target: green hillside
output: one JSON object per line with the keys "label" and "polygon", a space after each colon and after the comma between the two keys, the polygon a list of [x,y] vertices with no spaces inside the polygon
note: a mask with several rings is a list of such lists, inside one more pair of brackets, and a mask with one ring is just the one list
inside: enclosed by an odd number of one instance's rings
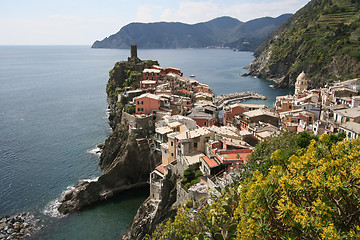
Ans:
{"label": "green hillside", "polygon": [[311,80],[313,87],[319,87],[332,80],[341,80],[360,77],[360,0],[312,0],[274,32],[267,42],[255,52],[258,56],[250,66],[251,74],[254,75],[275,80],[281,85],[293,84],[297,76],[301,71],[305,71]]}

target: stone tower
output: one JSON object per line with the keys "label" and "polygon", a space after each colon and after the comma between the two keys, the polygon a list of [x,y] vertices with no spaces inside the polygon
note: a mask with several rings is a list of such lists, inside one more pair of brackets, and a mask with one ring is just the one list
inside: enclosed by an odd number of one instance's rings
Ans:
{"label": "stone tower", "polygon": [[131,58],[137,58],[137,45],[135,44],[131,44],[130,48],[131,50]]}
{"label": "stone tower", "polygon": [[296,80],[295,87],[295,94],[298,94],[308,89],[308,80],[304,71],[302,71],[299,75]]}

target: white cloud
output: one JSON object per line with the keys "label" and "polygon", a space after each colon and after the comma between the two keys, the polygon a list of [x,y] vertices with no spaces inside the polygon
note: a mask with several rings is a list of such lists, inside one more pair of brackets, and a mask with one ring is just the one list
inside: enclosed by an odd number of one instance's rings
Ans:
{"label": "white cloud", "polygon": [[171,18],[171,17],[173,13],[171,9],[169,8],[168,8],[164,10],[163,11],[161,14],[161,21],[166,21]]}
{"label": "white cloud", "polygon": [[136,20],[136,21],[143,22],[150,22],[154,21],[155,18],[154,17],[152,14],[153,10],[153,6],[149,5],[142,5],[137,9]]}

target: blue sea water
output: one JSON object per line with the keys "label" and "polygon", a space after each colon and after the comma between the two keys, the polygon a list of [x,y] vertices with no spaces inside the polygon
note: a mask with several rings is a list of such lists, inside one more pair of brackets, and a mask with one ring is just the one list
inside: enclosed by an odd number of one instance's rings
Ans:
{"label": "blue sea water", "polygon": [[[110,132],[107,120],[107,108],[105,88],[108,78],[108,72],[116,61],[126,60],[129,55],[129,50],[92,49],[88,46],[0,46],[0,215],[25,211],[32,211],[45,221],[45,229],[36,235],[36,239],[117,239],[130,223],[138,207],[147,196],[147,191],[128,191],[112,200],[68,217],[57,218],[54,210],[57,200],[66,189],[82,179],[90,179],[98,177],[101,173],[98,167],[98,156],[90,152],[97,144],[103,142]],[[277,90],[269,87],[272,83],[266,80],[240,76],[247,71],[242,68],[250,63],[253,57],[251,52],[235,52],[223,49],[178,49],[176,50],[138,50],[138,56],[142,59],[158,60],[163,67],[179,67],[185,76],[196,75],[197,80],[207,84],[218,94],[246,91],[253,91],[261,93],[269,97],[265,103],[271,105],[277,95],[289,94],[290,90]]]}

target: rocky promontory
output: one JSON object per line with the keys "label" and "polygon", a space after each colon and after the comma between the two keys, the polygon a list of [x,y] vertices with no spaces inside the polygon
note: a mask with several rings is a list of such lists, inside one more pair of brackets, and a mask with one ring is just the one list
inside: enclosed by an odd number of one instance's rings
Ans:
{"label": "rocky promontory", "polygon": [[122,113],[124,109],[122,102],[118,102],[117,88],[125,83],[127,74],[132,72],[135,67],[142,71],[146,64],[153,64],[153,61],[142,62],[137,56],[126,61],[115,63],[114,67],[109,73],[109,79],[106,90],[108,96],[109,124],[112,128],[112,132],[105,142],[98,147],[102,150],[99,165],[103,174],[96,181],[80,181],[65,194],[58,209],[61,214],[69,214],[83,209],[97,202],[108,199],[127,189],[141,187],[147,184],[150,173],[161,160],[161,154],[155,152],[150,147],[151,143],[150,132],[146,129],[143,131],[131,132],[127,123],[122,120]]}
{"label": "rocky promontory", "polygon": [[127,189],[139,187],[146,185],[150,172],[159,160],[159,157],[153,153],[146,142],[138,143],[132,134],[131,136],[126,128],[116,128],[111,134],[105,142],[104,148],[100,160],[100,166],[104,174],[99,177],[97,181],[81,181],[74,186],[65,196],[62,200],[61,204],[58,209],[60,213],[65,214],[72,213],[82,209],[92,204],[109,198]]}

